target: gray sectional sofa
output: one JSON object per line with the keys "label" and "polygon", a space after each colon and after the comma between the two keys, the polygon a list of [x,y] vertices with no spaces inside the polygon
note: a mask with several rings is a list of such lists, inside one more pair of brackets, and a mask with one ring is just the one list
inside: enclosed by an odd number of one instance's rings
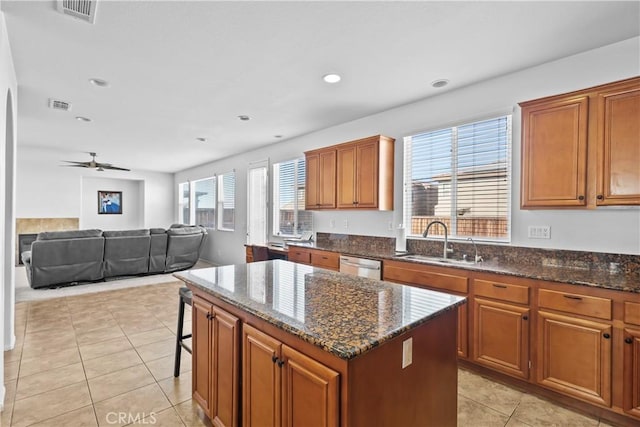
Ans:
{"label": "gray sectional sofa", "polygon": [[23,252],[21,256],[26,268],[28,280],[32,288],[54,287],[62,285],[105,280],[113,277],[165,273],[187,269],[191,267],[198,261],[202,244],[207,233],[203,227],[174,224],[167,230],[158,228],[134,230],[112,231],[102,231],[98,229],[39,233],[37,239],[32,243],[30,251]]}

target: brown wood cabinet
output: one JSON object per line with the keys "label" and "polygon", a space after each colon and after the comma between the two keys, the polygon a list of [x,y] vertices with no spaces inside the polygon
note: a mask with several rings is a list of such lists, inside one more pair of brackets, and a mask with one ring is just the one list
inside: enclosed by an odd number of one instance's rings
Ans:
{"label": "brown wood cabinet", "polygon": [[522,113],[521,208],[595,207],[601,205],[640,205],[640,101],[640,77],[574,92],[521,103]]}
{"label": "brown wood cabinet", "polygon": [[624,411],[636,417],[640,417],[640,328],[625,328],[624,333],[624,360],[623,365],[624,375],[623,379],[624,393]]}
{"label": "brown wood cabinet", "polygon": [[337,426],[339,419],[339,374],[331,369],[291,348],[272,337],[249,325],[244,325],[243,330],[243,423],[245,427],[254,426],[266,427],[273,426]]}
{"label": "brown wood cabinet", "polygon": [[[383,280],[421,287],[428,289],[444,291],[463,296],[468,296],[468,278],[464,276],[464,272],[459,273],[455,270],[427,265],[398,261],[385,261],[383,267]],[[457,351],[459,357],[465,358],[469,356],[468,347],[468,311],[469,303],[458,307],[458,318]]]}
{"label": "brown wood cabinet", "polygon": [[192,379],[193,397],[205,411],[215,427],[232,426],[238,426],[238,370],[239,356],[238,352],[239,344],[239,319],[222,309],[194,295],[192,307],[193,345],[193,358]]}
{"label": "brown wood cabinet", "polygon": [[335,209],[336,205],[336,152],[335,148],[328,148],[307,152],[305,153],[306,169],[305,202],[305,207],[307,210],[316,209]]}
{"label": "brown wood cabinet", "polygon": [[289,247],[289,252],[288,259],[289,261],[312,265],[315,267],[330,269],[335,271],[339,271],[339,260],[340,254],[335,252],[321,250],[309,248],[297,247],[293,245]]}
{"label": "brown wood cabinet", "polygon": [[385,136],[378,135],[316,150],[305,152],[306,166],[306,209],[354,209],[393,210],[394,154],[394,139]]}

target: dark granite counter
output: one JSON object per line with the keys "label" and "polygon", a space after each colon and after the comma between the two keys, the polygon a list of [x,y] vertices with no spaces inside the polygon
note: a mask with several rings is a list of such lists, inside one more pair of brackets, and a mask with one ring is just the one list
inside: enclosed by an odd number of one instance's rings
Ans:
{"label": "dark granite counter", "polygon": [[[481,263],[444,263],[437,261],[418,261],[405,258],[394,251],[394,246],[381,239],[394,240],[385,238],[369,238],[365,236],[348,236],[350,239],[321,239],[316,243],[296,243],[292,245],[337,252],[343,254],[375,259],[403,261],[498,274],[576,285],[594,287],[626,292],[640,293],[640,269],[637,264],[639,257],[630,255],[596,254],[588,252],[562,251],[491,245],[478,245],[479,252],[486,260]],[[408,246],[409,252],[439,257],[442,253],[442,241],[412,240]],[[472,254],[470,246],[455,242],[452,246],[457,250],[452,258],[461,257],[461,253]],[[376,239],[372,246],[369,239]]]}
{"label": "dark granite counter", "polygon": [[465,302],[463,297],[388,282],[372,280],[279,260],[184,271],[173,275],[179,279],[312,344],[343,359],[350,359]]}

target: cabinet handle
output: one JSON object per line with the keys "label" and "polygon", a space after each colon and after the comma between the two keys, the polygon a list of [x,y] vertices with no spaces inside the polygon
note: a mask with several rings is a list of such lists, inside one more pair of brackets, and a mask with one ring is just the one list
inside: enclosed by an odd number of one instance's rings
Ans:
{"label": "cabinet handle", "polygon": [[322,256],[322,259],[327,260],[328,260],[328,257],[324,256]]}
{"label": "cabinet handle", "polygon": [[610,338],[610,334],[606,333],[604,333],[603,336],[605,339],[609,339]]}
{"label": "cabinet handle", "polygon": [[602,195],[597,195],[596,199],[597,198],[599,200],[603,200],[604,198],[604,196]]}
{"label": "cabinet handle", "polygon": [[278,359],[277,356],[273,355],[272,358],[272,362],[275,363],[276,363]]}
{"label": "cabinet handle", "polygon": [[628,336],[625,340],[626,345],[627,344],[631,344],[633,343],[633,339],[629,337]]}
{"label": "cabinet handle", "polygon": [[582,300],[582,298],[578,296],[570,295],[564,295],[563,294],[564,298],[576,300]]}
{"label": "cabinet handle", "polygon": [[582,195],[580,195],[579,197],[578,195],[578,200],[582,201],[586,198]]}
{"label": "cabinet handle", "polygon": [[493,287],[500,288],[505,288],[506,290],[507,286],[506,285],[502,285],[494,283],[493,286]]}
{"label": "cabinet handle", "polygon": [[525,315],[523,316],[523,320],[526,320],[524,321],[528,320],[528,316],[526,315]]}
{"label": "cabinet handle", "polygon": [[211,320],[213,317],[211,313],[209,312],[208,311],[206,316],[208,320]]}
{"label": "cabinet handle", "polygon": [[279,360],[276,362],[280,368],[281,367],[284,365],[285,361],[283,360]]}

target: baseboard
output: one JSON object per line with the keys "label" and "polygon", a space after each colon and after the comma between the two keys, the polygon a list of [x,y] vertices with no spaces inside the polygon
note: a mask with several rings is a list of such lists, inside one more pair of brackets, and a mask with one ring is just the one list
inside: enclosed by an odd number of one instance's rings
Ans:
{"label": "baseboard", "polygon": [[5,408],[4,401],[6,390],[4,383],[1,390],[0,388],[0,412],[4,411],[4,406]]}
{"label": "baseboard", "polygon": [[12,334],[10,340],[9,344],[4,346],[4,351],[9,351],[14,349],[15,348],[16,338],[15,334]]}

